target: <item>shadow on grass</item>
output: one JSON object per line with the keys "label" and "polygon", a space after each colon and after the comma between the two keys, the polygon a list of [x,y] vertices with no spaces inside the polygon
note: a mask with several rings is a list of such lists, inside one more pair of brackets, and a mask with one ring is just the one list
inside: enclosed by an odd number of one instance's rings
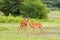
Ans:
{"label": "shadow on grass", "polygon": [[9,30],[9,29],[4,27],[0,27],[0,31],[2,31]]}

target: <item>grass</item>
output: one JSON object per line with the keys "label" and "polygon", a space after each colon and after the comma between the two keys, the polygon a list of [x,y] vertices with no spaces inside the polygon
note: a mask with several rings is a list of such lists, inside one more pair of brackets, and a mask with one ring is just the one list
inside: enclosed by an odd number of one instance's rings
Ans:
{"label": "grass", "polygon": [[8,30],[8,28],[2,27],[0,27],[0,31],[7,30]]}
{"label": "grass", "polygon": [[[18,27],[19,27],[19,24],[17,23],[16,24],[10,23],[9,24],[5,23],[3,24],[2,22],[0,26],[0,29],[1,31],[0,31],[0,40],[60,40],[60,36],[59,35],[58,36],[53,36],[51,35],[51,36],[48,36],[48,35],[33,35],[33,34],[27,35],[27,34],[18,33]],[[54,30],[45,30],[44,32],[48,33],[48,34],[53,33],[54,34],[56,33],[56,34],[60,34],[60,31],[58,30],[58,31],[54,31]],[[55,26],[53,26],[53,24],[51,25],[52,24],[47,22],[46,24],[50,24],[51,26],[50,28],[55,28]],[[59,28],[60,28],[60,26],[55,25]],[[54,24],[59,24],[59,23],[54,23]],[[46,29],[47,27],[45,27]],[[1,28],[3,29],[1,30]],[[48,25],[49,26],[49,25]],[[48,28],[49,28],[49,27]],[[7,29],[7,30],[6,30]]]}
{"label": "grass", "polygon": [[29,35],[29,36],[23,34],[19,34],[15,32],[7,32],[5,31],[0,33],[1,35],[0,36],[0,40],[60,40],[60,36],[41,36],[35,35],[37,36],[33,35]]}
{"label": "grass", "polygon": [[[31,34],[29,35],[21,33],[18,33],[18,31],[19,23],[0,23],[0,40],[60,40],[60,36],[60,30],[54,30],[56,29],[52,30],[53,29],[48,30],[44,30],[45,33],[47,33],[52,36],[44,35],[35,35]],[[42,22],[44,26],[44,29],[47,28],[60,28],[60,23],[58,22]],[[53,35],[59,34],[59,35],[55,36],[54,36],[50,34],[55,34]],[[39,32],[37,33],[41,34]],[[37,32],[32,32],[35,33]],[[38,31],[40,30],[36,30]],[[27,33],[28,33],[28,32],[27,31]]]}
{"label": "grass", "polygon": [[[7,36],[7,37],[0,39],[2,40],[6,40],[4,39],[9,40],[60,40],[60,36],[51,36],[53,37],[49,36],[27,36],[23,35],[19,36],[16,37],[16,35],[12,35],[12,38],[11,36]],[[4,36],[5,36],[5,35],[4,34]],[[14,37],[13,38],[13,36],[14,36]]]}
{"label": "grass", "polygon": [[[8,16],[7,18],[6,16],[0,16],[0,40],[60,40],[60,30],[58,30],[58,27],[60,29],[60,19],[57,18],[54,18],[54,19],[49,19],[50,20],[30,19],[31,22],[42,22],[44,28],[44,33],[47,33],[46,35],[41,34],[41,35],[35,35],[35,33],[39,33],[40,34],[40,31],[39,30],[36,30],[35,32],[31,32],[34,33],[34,34],[30,34],[28,33],[29,31],[28,30],[26,34],[23,34],[23,33],[18,33],[19,23],[23,18],[19,16],[19,17],[12,17],[12,16]],[[46,31],[45,28],[49,28]],[[51,14],[53,16],[52,14],[53,14],[54,12]],[[28,36],[27,33],[29,34]],[[57,13],[56,15],[58,15]],[[55,30],[54,28],[56,28]],[[51,35],[52,33],[53,35]],[[59,35],[57,35],[58,33]],[[51,28],[53,28],[51,29]],[[48,34],[50,34],[48,35]],[[56,13],[56,12],[55,12]],[[57,12],[58,13],[58,12]],[[60,12],[59,12],[60,13]],[[51,17],[50,18],[51,18]],[[29,28],[29,27],[28,28]]]}

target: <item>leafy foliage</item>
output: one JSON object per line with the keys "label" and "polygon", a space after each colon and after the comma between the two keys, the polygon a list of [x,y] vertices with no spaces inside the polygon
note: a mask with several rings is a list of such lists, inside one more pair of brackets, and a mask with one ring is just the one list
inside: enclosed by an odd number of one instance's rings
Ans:
{"label": "leafy foliage", "polygon": [[19,16],[18,17],[14,17],[10,15],[11,16],[6,17],[8,16],[0,16],[0,23],[9,23],[14,22],[18,22],[22,21],[23,18]]}
{"label": "leafy foliage", "polygon": [[39,19],[47,18],[47,12],[48,14],[47,10],[48,11],[46,7],[46,5],[42,4],[43,3],[39,0],[24,0],[22,3],[21,7],[21,11],[22,15],[27,16],[34,18],[41,18]]}
{"label": "leafy foliage", "polygon": [[41,18],[39,19],[47,18],[47,15],[48,11],[46,7],[46,5],[45,5],[39,0],[4,0],[4,2],[2,2],[3,7],[2,5],[0,9],[2,11],[3,11],[6,16],[10,15],[9,14],[9,13],[13,15],[14,16],[22,15],[23,16],[28,16],[32,18]]}
{"label": "leafy foliage", "polygon": [[60,7],[60,0],[40,0],[45,4],[47,4],[47,7],[53,10],[57,10],[58,9],[59,11]]}

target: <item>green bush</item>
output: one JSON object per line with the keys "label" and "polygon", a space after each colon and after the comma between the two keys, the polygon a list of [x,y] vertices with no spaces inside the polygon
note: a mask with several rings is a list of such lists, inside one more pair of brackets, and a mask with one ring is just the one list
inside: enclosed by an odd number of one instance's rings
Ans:
{"label": "green bush", "polygon": [[[16,0],[4,0],[3,3],[2,3],[0,8],[1,10],[4,14],[4,15],[9,16],[9,13],[13,15],[13,16],[17,16],[21,15],[25,17],[26,16],[28,16],[32,18],[38,18],[42,19],[47,18],[48,8],[47,10],[46,5],[41,2],[41,0],[18,0],[20,1]],[[12,20],[13,20],[13,19],[12,18]]]}
{"label": "green bush", "polygon": [[5,23],[14,22],[18,22],[22,21],[23,18],[19,16],[15,17],[11,16],[0,16],[0,23]]}
{"label": "green bush", "polygon": [[44,4],[39,0],[25,0],[22,2],[21,9],[21,14],[24,16],[28,16],[34,18],[38,18],[42,19],[47,18],[48,9],[47,9],[45,4]]}
{"label": "green bush", "polygon": [[[9,15],[11,16],[0,16],[0,23],[18,23],[22,21],[23,19],[24,18],[20,16],[16,16],[16,17]],[[32,22],[38,22],[36,21],[40,22],[44,20],[39,19],[29,18],[31,19],[28,19]]]}

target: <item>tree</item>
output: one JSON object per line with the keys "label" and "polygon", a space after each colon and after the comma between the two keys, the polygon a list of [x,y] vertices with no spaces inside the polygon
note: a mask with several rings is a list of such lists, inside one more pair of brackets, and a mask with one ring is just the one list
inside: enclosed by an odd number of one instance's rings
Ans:
{"label": "tree", "polygon": [[52,10],[56,10],[57,8],[60,9],[60,0],[42,0],[43,3],[48,5],[46,6]]}
{"label": "tree", "polygon": [[47,15],[48,11],[46,7],[46,5],[45,5],[39,0],[24,0],[21,4],[21,14],[24,16],[28,16],[34,18],[41,18],[39,19],[47,18]]}
{"label": "tree", "polygon": [[3,11],[7,17],[9,14],[10,13],[15,16],[21,15],[24,16],[28,16],[34,18],[38,18],[42,19],[43,18],[47,18],[47,15],[48,11],[45,4],[44,4],[39,0],[4,0],[3,7],[2,6],[1,11]]}
{"label": "tree", "polygon": [[15,16],[22,14],[20,12],[20,8],[21,0],[4,0],[3,6],[4,5],[1,9],[1,11],[3,11],[4,12],[7,17],[9,14],[10,13]]}

